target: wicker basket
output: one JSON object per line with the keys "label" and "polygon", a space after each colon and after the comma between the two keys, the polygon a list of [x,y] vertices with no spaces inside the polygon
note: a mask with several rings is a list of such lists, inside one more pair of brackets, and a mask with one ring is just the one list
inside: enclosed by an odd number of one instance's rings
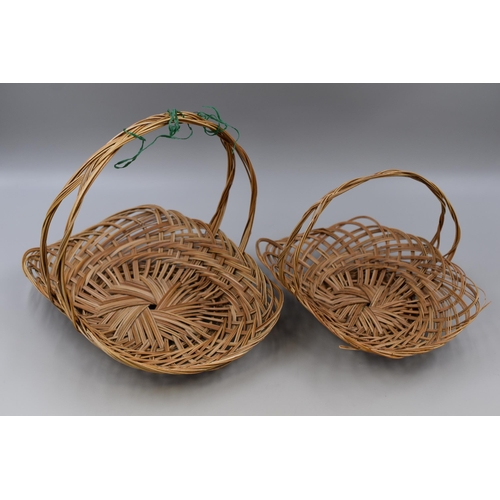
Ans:
{"label": "wicker basket", "polygon": [[[263,339],[277,322],[283,302],[282,292],[265,276],[256,263],[245,251],[253,223],[257,192],[256,178],[248,156],[229,134],[215,123],[190,112],[183,112],[178,115],[179,122],[204,127],[207,132],[218,135],[227,153],[228,161],[227,182],[215,214],[209,224],[185,216],[178,212],[151,205],[141,206],[120,212],[75,235],[71,235],[78,212],[86,194],[99,174],[117,151],[137,135],[142,136],[170,123],[170,113],[155,115],[136,123],[112,139],[89,159],[71,178],[52,204],[43,223],[40,248],[28,250],[22,259],[24,272],[38,290],[71,319],[76,329],[94,344],[115,359],[134,368],[157,373],[192,374],[220,368],[242,356]],[[236,246],[219,228],[224,214],[235,172],[235,150],[243,164],[250,180],[251,198],[248,219],[240,244]],[[63,238],[55,244],[47,245],[48,231],[54,215],[63,200],[77,188],[78,192],[67,222]]]}
{"label": "wicker basket", "polygon": [[[480,290],[457,265],[451,262],[460,240],[460,228],[454,209],[439,188],[418,174],[396,170],[388,170],[347,182],[326,195],[307,211],[289,237],[276,241],[262,239],[257,242],[257,252],[260,259],[280,282],[324,325],[349,345],[341,348],[361,350],[396,359],[427,352],[442,346],[464,329],[481,312]],[[439,200],[442,208],[436,234],[430,242],[399,230],[383,226],[370,217],[357,217],[324,229],[313,229],[321,213],[334,198],[372,179],[386,177],[407,177],[425,184]],[[438,249],[447,208],[455,224],[455,238],[451,249],[443,256]],[[303,233],[299,234],[303,225],[310,216],[310,223]]]}

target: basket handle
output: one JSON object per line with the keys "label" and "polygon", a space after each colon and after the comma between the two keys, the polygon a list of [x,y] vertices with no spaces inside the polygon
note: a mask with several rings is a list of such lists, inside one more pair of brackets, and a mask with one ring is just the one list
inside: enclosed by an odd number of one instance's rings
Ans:
{"label": "basket handle", "polygon": [[[451,204],[442,191],[434,184],[422,176],[413,172],[397,170],[385,170],[372,175],[358,178],[348,181],[335,189],[324,196],[307,210],[289,237],[287,242],[283,248],[277,263],[280,281],[285,282],[284,271],[285,259],[293,244],[295,238],[299,233],[306,220],[312,215],[310,222],[303,234],[299,244],[296,248],[292,261],[294,271],[298,269],[300,250],[303,246],[308,236],[315,225],[322,212],[334,198],[372,179],[391,177],[406,177],[422,183],[427,186],[438,199],[441,205],[441,212],[436,233],[430,243],[439,249],[441,231],[443,227],[447,208],[455,224],[455,239],[450,249],[444,256],[448,261],[452,259],[458,246],[460,240],[461,232],[456,213]],[[294,277],[296,287],[298,288],[297,276],[297,272],[294,272]]]}
{"label": "basket handle", "polygon": [[[61,296],[62,304],[68,316],[75,322],[74,310],[65,285],[64,272],[64,266],[67,249],[77,216],[85,196],[96,179],[114,155],[127,143],[135,139],[129,132],[138,135],[144,135],[167,125],[172,118],[168,112],[162,114],[154,115],[135,123],[114,137],[83,164],[73,175],[53,202],[48,211],[42,226],[40,246],[41,262],[41,272],[47,284],[48,297],[52,297],[51,282],[48,271],[47,250],[47,239],[51,223],[56,212],[64,199],[78,188],[77,196],[69,215],[54,264],[54,273],[57,278],[57,285]],[[244,252],[250,236],[254,219],[257,194],[257,186],[256,177],[251,163],[245,151],[226,130],[220,129],[219,125],[191,112],[179,112],[177,116],[179,123],[183,123],[200,126],[219,136],[228,158],[226,183],[215,213],[210,222],[210,227],[214,234],[219,230],[226,208],[231,187],[234,179],[236,162],[234,152],[236,151],[244,166],[249,179],[251,192],[248,217],[239,246],[239,251]]]}

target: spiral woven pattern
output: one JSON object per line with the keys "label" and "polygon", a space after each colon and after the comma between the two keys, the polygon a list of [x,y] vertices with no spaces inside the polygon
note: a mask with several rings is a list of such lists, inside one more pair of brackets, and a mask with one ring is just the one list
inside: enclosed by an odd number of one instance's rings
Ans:
{"label": "spiral woven pattern", "polygon": [[435,245],[425,239],[383,226],[370,217],[363,216],[336,224],[328,228],[311,230],[312,223],[304,234],[296,232],[292,237],[274,241],[266,239],[258,241],[260,259],[283,285],[324,325],[349,345],[342,348],[357,349],[396,359],[427,352],[442,346],[463,330],[481,311],[481,291],[450,258],[442,255]]}
{"label": "spiral woven pattern", "polygon": [[[222,217],[217,212],[210,224],[187,217],[178,212],[151,205],[145,205],[120,212],[68,239],[46,247],[44,253],[38,248],[28,250],[23,260],[24,272],[37,288],[73,321],[76,328],[92,342],[113,358],[132,367],[157,373],[192,374],[217,369],[242,356],[263,339],[277,322],[282,305],[282,293],[262,272],[253,259],[244,252],[245,240],[238,248],[214,223],[219,224]],[[230,164],[228,178],[232,181],[231,148],[229,152]],[[227,199],[227,188],[221,202],[223,207]],[[243,239],[248,238],[248,224]]]}

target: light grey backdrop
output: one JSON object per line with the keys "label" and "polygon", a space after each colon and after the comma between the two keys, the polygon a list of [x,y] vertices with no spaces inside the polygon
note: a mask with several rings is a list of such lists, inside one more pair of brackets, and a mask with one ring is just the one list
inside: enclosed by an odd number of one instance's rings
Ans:
{"label": "light grey backdrop", "polygon": [[[0,85],[0,341],[0,414],[265,414],[338,414],[500,414],[499,283],[500,85],[275,85],[168,85],[96,84]],[[113,361],[74,330],[70,322],[33,288],[20,270],[23,251],[38,245],[40,228],[47,208],[72,173],[112,136],[141,118],[173,108],[198,112],[204,104],[216,106],[224,119],[241,131],[241,143],[253,162],[259,181],[258,210],[248,251],[253,255],[256,238],[287,236],[304,211],[323,194],[351,178],[392,167],[418,171],[440,186],[455,206],[464,233],[455,260],[486,293],[492,304],[460,335],[444,347],[426,355],[395,361],[357,352],[339,351],[340,341],[287,294],[280,322],[265,340],[243,358],[216,372],[182,377],[143,373]],[[115,170],[109,164],[87,197],[75,230],[82,229],[117,211],[143,203],[155,203],[207,221],[211,217],[225,181],[225,154],[218,141],[197,129],[190,141],[159,141],[126,170]],[[370,214],[384,224],[430,238],[437,224],[439,204],[423,186],[404,178],[370,182],[334,201],[319,221],[323,226],[357,215]],[[244,174],[239,171],[222,228],[236,241],[243,229],[249,196]],[[55,221],[51,241],[59,239],[69,206],[66,202]],[[127,158],[139,147],[136,141],[122,149],[115,159]],[[442,249],[452,241],[452,226],[447,225]]]}

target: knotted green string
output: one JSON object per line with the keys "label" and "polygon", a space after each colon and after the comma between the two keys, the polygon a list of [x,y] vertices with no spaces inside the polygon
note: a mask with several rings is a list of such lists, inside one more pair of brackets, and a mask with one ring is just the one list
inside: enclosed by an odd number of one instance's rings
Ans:
{"label": "knotted green string", "polygon": [[[186,124],[190,131],[189,135],[186,137],[177,137],[176,134],[180,130],[181,126],[178,119],[178,115],[183,116],[183,114],[175,109],[169,110],[166,111],[170,114],[170,120],[168,124],[169,134],[163,134],[159,135],[149,144],[145,147],[146,139],[142,136],[138,135],[124,129],[123,131],[129,135],[141,141],[141,145],[138,151],[133,157],[119,161],[113,167],[119,169],[125,168],[135,161],[141,153],[153,145],[159,138],[163,138],[185,140],[190,138],[193,134],[193,130],[190,124]],[[217,125],[217,130],[212,130],[206,127],[203,127],[206,134],[212,136],[218,135],[222,131],[227,130],[227,128],[231,128],[236,131],[237,135],[233,148],[233,151],[240,136],[239,130],[222,120],[218,111],[215,107],[207,106],[202,106],[205,108],[209,108],[215,110],[215,115],[202,112],[197,113],[198,116],[206,120],[213,120]]]}
{"label": "knotted green string", "polygon": [[215,110],[215,115],[207,113],[202,112],[198,112],[197,115],[202,118],[206,120],[212,120],[217,123],[217,129],[214,131],[206,127],[203,127],[206,134],[210,136],[218,135],[221,131],[225,131],[228,127],[232,129],[237,133],[237,137],[234,144],[233,151],[240,137],[239,130],[230,125],[226,122],[222,120],[218,111],[215,107],[209,106],[201,106],[204,108],[209,108]]}
{"label": "knotted green string", "polygon": [[113,167],[118,169],[125,168],[135,161],[140,154],[151,146],[160,138],[164,138],[184,140],[189,139],[193,133],[192,127],[188,123],[187,125],[190,131],[189,135],[186,137],[176,137],[177,132],[180,130],[181,126],[178,119],[178,114],[183,115],[175,109],[167,110],[170,116],[170,120],[168,124],[169,134],[159,134],[149,145],[145,146],[146,140],[143,136],[138,135],[124,129],[123,131],[129,135],[141,141],[141,146],[137,153],[131,158],[122,160],[116,163]]}

